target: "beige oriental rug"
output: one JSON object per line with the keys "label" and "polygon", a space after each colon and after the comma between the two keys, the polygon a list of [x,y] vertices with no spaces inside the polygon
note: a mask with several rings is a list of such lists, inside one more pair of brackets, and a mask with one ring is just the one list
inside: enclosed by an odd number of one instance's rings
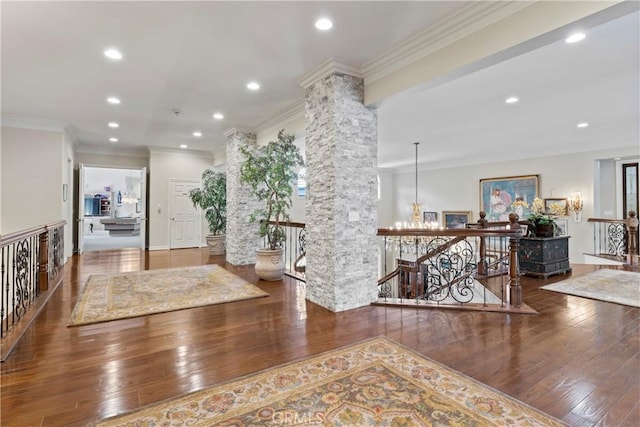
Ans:
{"label": "beige oriental rug", "polygon": [[386,338],[380,337],[328,352],[320,355],[267,370],[224,384],[146,407],[133,413],[97,422],[96,427],[115,426],[274,426],[278,425],[371,426],[545,426],[565,426],[562,422],[500,392],[405,348]]}
{"label": "beige oriental rug", "polygon": [[636,307],[640,307],[640,273],[631,272],[611,269],[600,269],[593,272],[541,287],[541,289],[609,302]]}
{"label": "beige oriental rug", "polygon": [[264,291],[217,265],[198,266],[90,276],[74,308],[68,326],[89,324],[183,309],[268,296]]}

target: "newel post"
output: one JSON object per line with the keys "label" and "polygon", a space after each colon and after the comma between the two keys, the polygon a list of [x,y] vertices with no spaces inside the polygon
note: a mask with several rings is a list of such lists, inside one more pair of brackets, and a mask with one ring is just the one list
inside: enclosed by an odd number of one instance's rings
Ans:
{"label": "newel post", "polygon": [[48,290],[48,272],[49,268],[48,263],[49,258],[48,253],[48,239],[49,231],[46,227],[39,235],[38,267],[38,272],[39,292],[43,292]]}
{"label": "newel post", "polygon": [[[480,246],[479,250],[480,262],[478,266],[478,273],[481,277],[487,275],[488,268],[486,254],[486,246],[485,237],[481,235],[480,240]],[[480,219],[478,220],[478,224],[480,228],[486,228],[488,224],[488,220],[486,220],[486,212],[482,211],[479,213]]]}
{"label": "newel post", "polygon": [[629,211],[628,216],[625,221],[627,229],[628,243],[628,254],[631,255],[631,263],[633,263],[633,255],[638,255],[638,227],[639,221],[637,217],[637,213],[634,211]]}
{"label": "newel post", "polygon": [[[520,280],[518,264],[519,263],[518,254],[519,238],[511,237],[509,244],[510,255],[509,262],[509,274],[510,276],[509,287],[510,305],[520,308],[523,302],[522,289],[520,284]],[[509,223],[509,228],[519,232],[520,226],[517,222],[519,217],[513,213],[509,215],[510,225]]]}

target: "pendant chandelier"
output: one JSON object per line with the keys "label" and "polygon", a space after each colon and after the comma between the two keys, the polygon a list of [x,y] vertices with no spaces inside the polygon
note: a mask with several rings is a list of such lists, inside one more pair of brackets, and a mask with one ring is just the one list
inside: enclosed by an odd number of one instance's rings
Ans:
{"label": "pendant chandelier", "polygon": [[412,207],[411,224],[416,226],[422,224],[421,211],[421,207],[418,201],[418,148],[419,142],[414,142],[415,148],[415,199]]}

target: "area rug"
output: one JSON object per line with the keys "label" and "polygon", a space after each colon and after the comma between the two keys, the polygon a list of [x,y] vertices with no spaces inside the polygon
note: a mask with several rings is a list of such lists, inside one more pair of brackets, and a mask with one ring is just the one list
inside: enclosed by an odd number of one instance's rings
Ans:
{"label": "area rug", "polygon": [[198,266],[90,276],[71,314],[69,326],[81,325],[141,316],[151,314],[267,296],[268,294],[255,286],[217,265]]}
{"label": "area rug", "polygon": [[274,426],[278,425],[373,426],[530,426],[565,426],[560,421],[472,379],[403,347],[383,336],[258,373],[221,385],[149,406],[138,411],[98,422],[95,426]]}
{"label": "area rug", "polygon": [[566,280],[543,286],[541,289],[609,302],[636,307],[640,307],[640,273],[609,269],[601,269],[584,275],[570,278]]}

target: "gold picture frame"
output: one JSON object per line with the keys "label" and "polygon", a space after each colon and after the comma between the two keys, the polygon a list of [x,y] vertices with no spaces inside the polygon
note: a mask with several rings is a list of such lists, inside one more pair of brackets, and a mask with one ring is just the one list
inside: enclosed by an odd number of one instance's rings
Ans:
{"label": "gold picture frame", "polygon": [[516,200],[520,200],[529,205],[527,208],[523,206],[516,212],[521,219],[526,217],[530,212],[530,205],[539,193],[539,175],[525,175],[521,176],[516,176],[482,179],[480,179],[480,210],[486,213],[486,219],[490,221],[508,221],[508,215],[516,210],[513,205]]}
{"label": "gold picture frame", "polygon": [[462,229],[466,228],[466,225],[472,222],[472,211],[442,211],[442,224],[445,229]]}
{"label": "gold picture frame", "polygon": [[567,217],[569,213],[568,208],[568,199],[566,198],[545,198],[543,199],[544,203],[545,211],[547,213],[551,213],[550,209],[552,205],[556,204],[562,206],[564,210],[562,215]]}

